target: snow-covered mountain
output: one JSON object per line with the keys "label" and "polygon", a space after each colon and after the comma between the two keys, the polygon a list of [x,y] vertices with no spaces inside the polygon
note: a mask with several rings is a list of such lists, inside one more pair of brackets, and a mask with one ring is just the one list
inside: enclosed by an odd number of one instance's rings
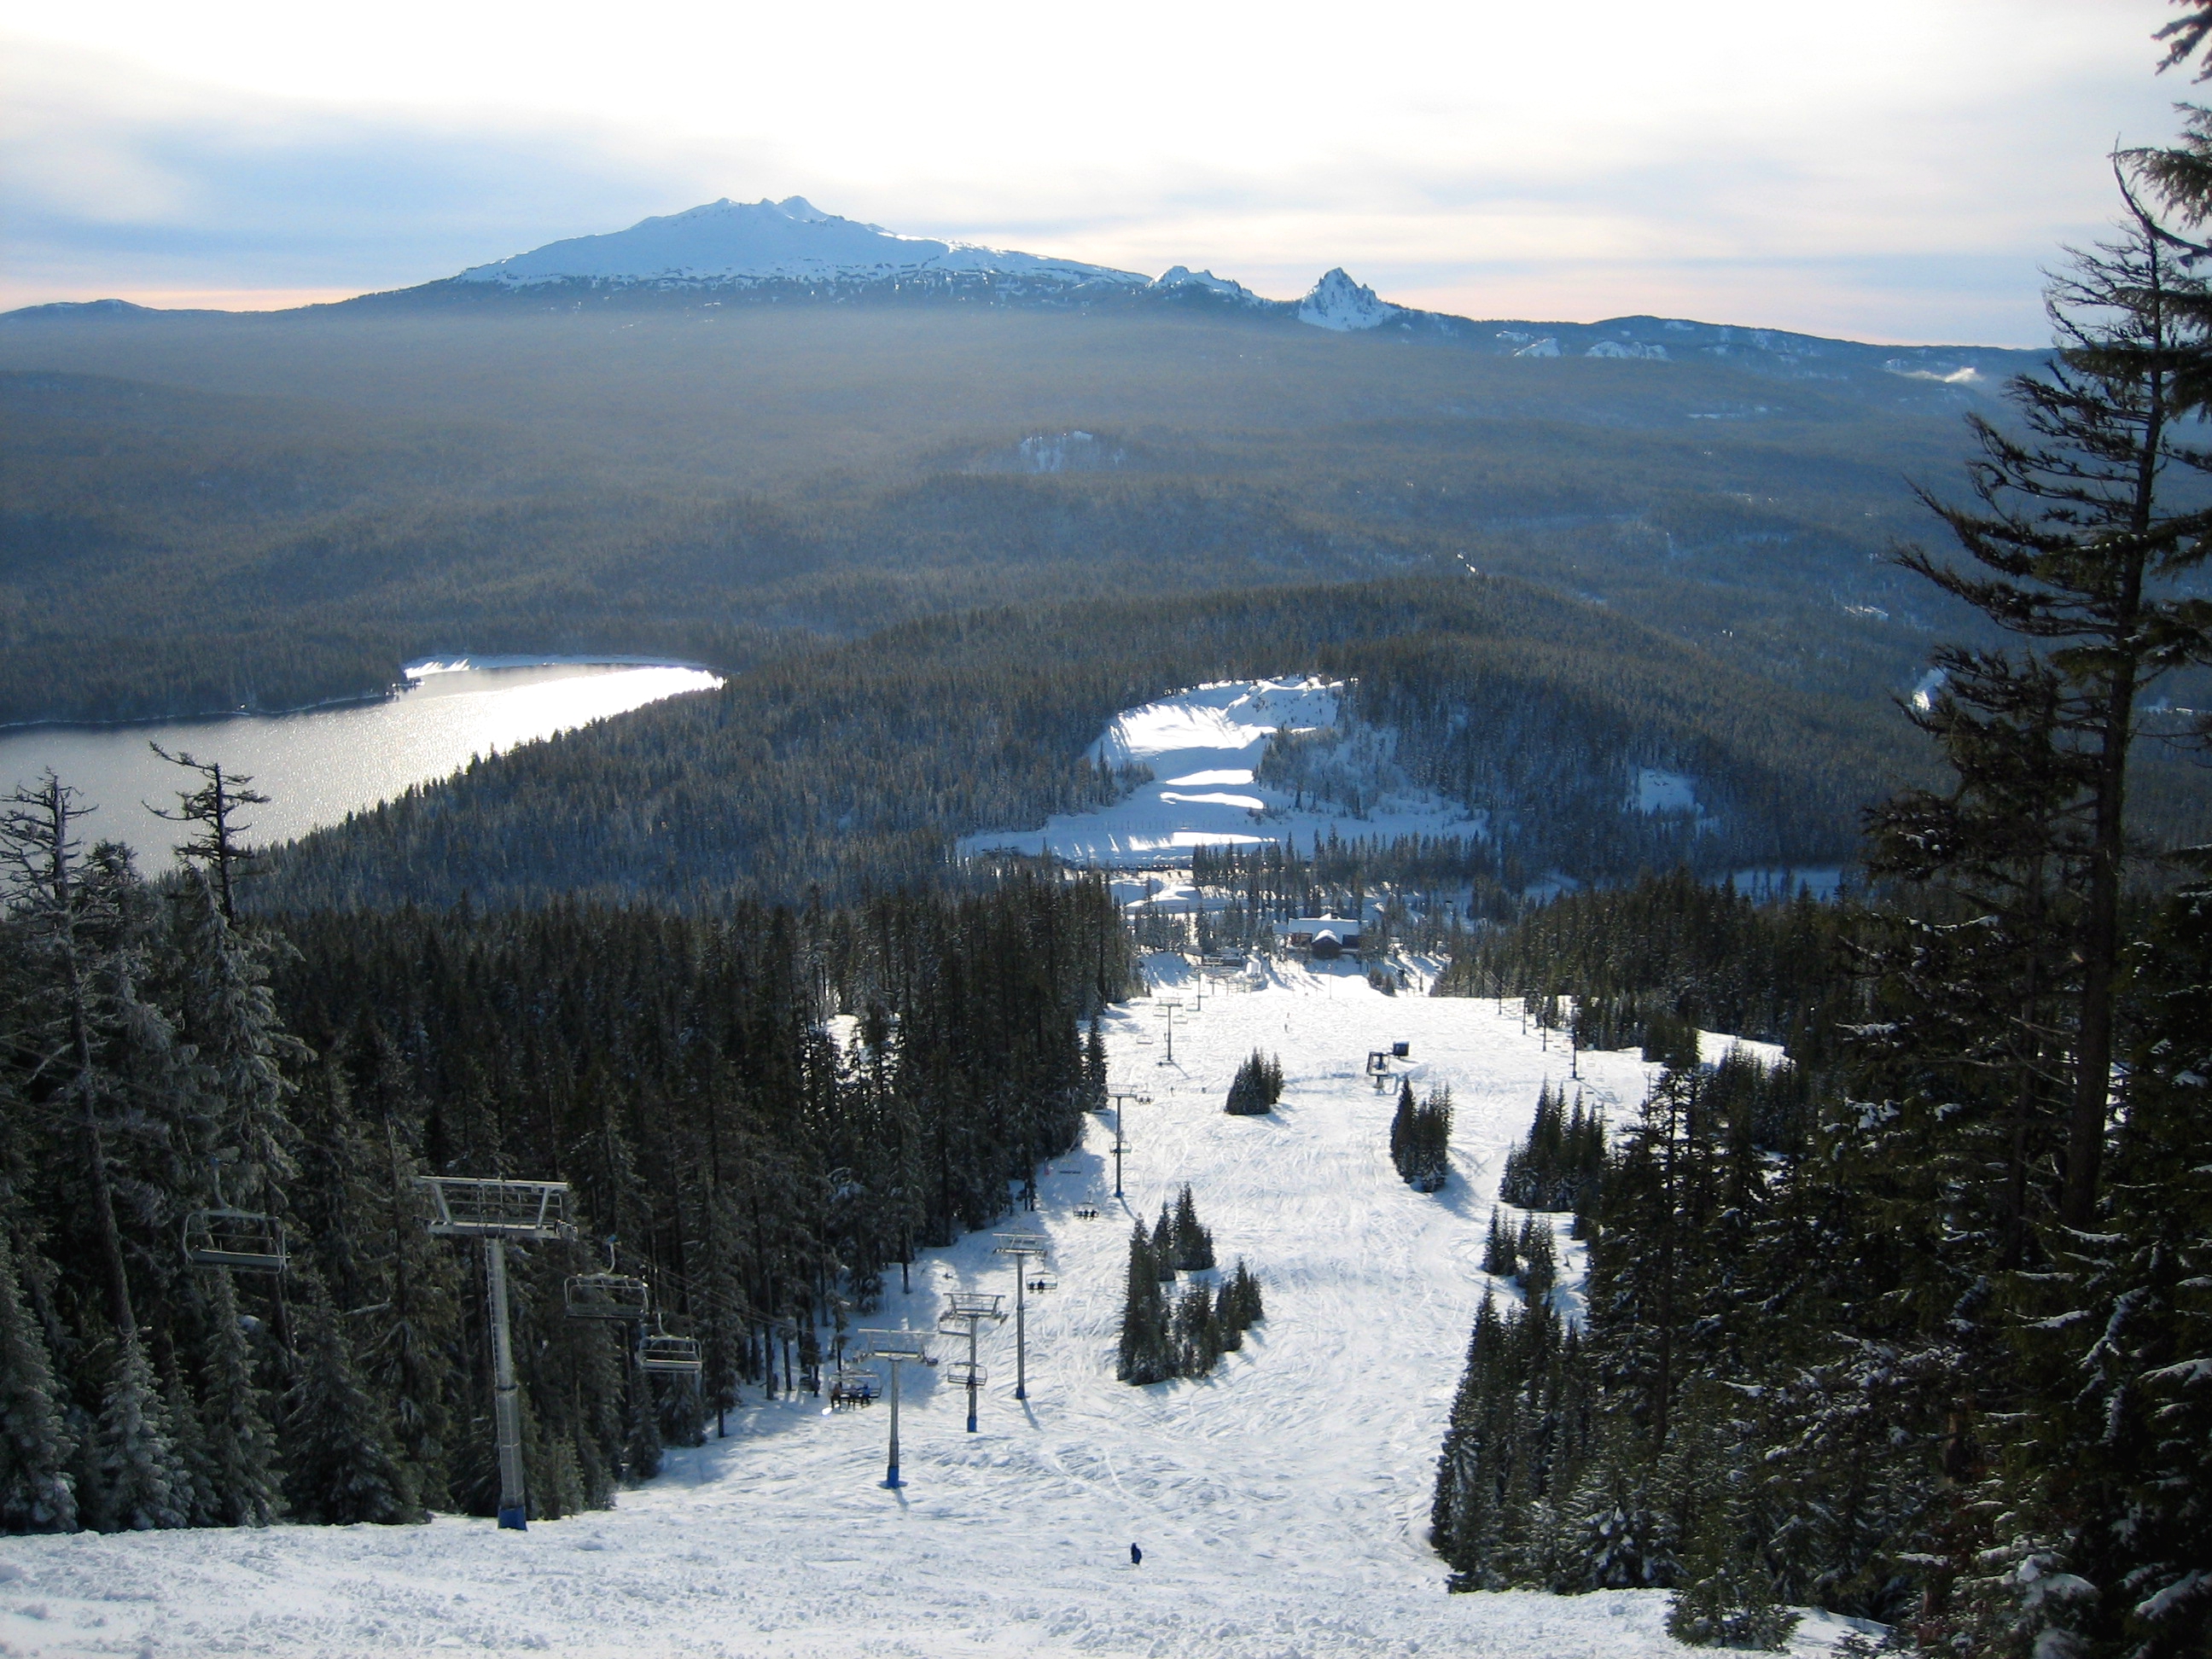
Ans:
{"label": "snow-covered mountain", "polygon": [[[1474,319],[1391,303],[1340,267],[1328,270],[1300,300],[1269,300],[1234,279],[1176,264],[1155,278],[1112,267],[960,241],[908,235],[824,211],[800,196],[750,203],[720,200],[605,234],[564,239],[408,289],[357,296],[330,309],[438,307],[500,298],[557,311],[604,304],[714,305],[730,301],[960,300],[996,306],[1193,307],[1347,336],[1366,334],[1517,359],[1593,358],[1645,366],[1705,359],[1778,380],[1845,380],[1887,387],[1892,376],[1936,384],[1967,404],[2033,360],[2030,354],[1986,348],[1889,347],[1773,331],[1639,315],[1588,323]],[[98,326],[187,314],[96,300],[0,313],[0,327]],[[1734,419],[1765,411],[1752,404],[1713,410],[1705,418]]]}
{"label": "snow-covered mountain", "polygon": [[1051,289],[1091,285],[1135,289],[1148,286],[1147,277],[1111,268],[959,242],[907,236],[823,211],[799,196],[738,204],[726,198],[670,216],[649,217],[620,232],[567,239],[461,272],[455,281],[523,289],[570,283],[669,288],[705,288],[783,283],[872,285],[914,279],[1014,278]]}
{"label": "snow-covered mountain", "polygon": [[1323,276],[1297,307],[1298,321],[1334,331],[1348,332],[1372,329],[1406,313],[1405,309],[1380,300],[1372,289],[1358,283],[1340,266]]}

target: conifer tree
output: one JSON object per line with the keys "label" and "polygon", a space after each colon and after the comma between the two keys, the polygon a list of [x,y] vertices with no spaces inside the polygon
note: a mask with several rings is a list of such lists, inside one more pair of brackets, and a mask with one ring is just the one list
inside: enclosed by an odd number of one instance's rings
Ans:
{"label": "conifer tree", "polygon": [[203,1276],[203,1370],[198,1394],[201,1431],[213,1525],[265,1526],[277,1512],[280,1492],[274,1438],[255,1374],[254,1358],[228,1273],[218,1271]]}
{"label": "conifer tree", "polygon": [[383,1405],[364,1385],[338,1312],[317,1273],[310,1267],[298,1272],[298,1356],[295,1379],[283,1401],[286,1492],[295,1517],[327,1524],[400,1523],[421,1519],[421,1511],[391,1443]]}
{"label": "conifer tree", "polygon": [[191,1474],[175,1445],[166,1406],[142,1341],[131,1332],[113,1343],[109,1379],[102,1398],[93,1446],[100,1485],[92,1513],[94,1524],[106,1532],[179,1528],[190,1523]]}
{"label": "conifer tree", "polygon": [[1174,1306],[1171,1345],[1176,1374],[1186,1376],[1202,1376],[1212,1371],[1222,1352],[1222,1340],[1212,1295],[1204,1285],[1194,1284],[1186,1287]]}
{"label": "conifer tree", "polygon": [[1209,1271],[1216,1265],[1212,1232],[1199,1222],[1191,1187],[1187,1184],[1181,1188],[1176,1204],[1172,1228],[1173,1260],[1176,1269],[1183,1272]]}
{"label": "conifer tree", "polygon": [[1139,1222],[1132,1231],[1116,1373],[1120,1379],[1139,1386],[1165,1380],[1176,1373],[1170,1346],[1170,1314],[1154,1254],[1153,1242]]}
{"label": "conifer tree", "polygon": [[1094,1013],[1088,1024],[1085,1044],[1083,1074],[1083,1109],[1094,1112],[1105,1110],[1109,1100],[1107,1057],[1098,1017]]}
{"label": "conifer tree", "polygon": [[177,956],[182,969],[179,1032],[192,1047],[208,1098],[217,1153],[233,1171],[228,1196],[234,1202],[281,1214],[287,1206],[285,1190],[296,1169],[297,1131],[290,1119],[289,1104],[298,1086],[288,1070],[311,1058],[307,1048],[283,1028],[268,982],[267,955],[276,947],[272,936],[246,932],[225,915],[221,897],[204,869],[189,871],[176,890]]}
{"label": "conifer tree", "polygon": [[3,1228],[0,1228],[0,1532],[72,1532],[77,1525],[78,1509],[71,1469],[75,1449],[56,1391],[56,1381],[45,1337],[25,1305],[15,1258]]}
{"label": "conifer tree", "polygon": [[1505,1221],[1499,1207],[1492,1206],[1480,1270],[1495,1277],[1510,1279],[1517,1276],[1520,1271],[1516,1234]]}
{"label": "conifer tree", "polygon": [[649,1376],[636,1364],[634,1354],[626,1357],[627,1389],[623,1461],[624,1479],[635,1485],[659,1476],[663,1466],[664,1441],[659,1414]]}
{"label": "conifer tree", "polygon": [[1411,1160],[1414,1131],[1413,1124],[1416,1103],[1410,1077],[1401,1079],[1395,1108],[1390,1125],[1389,1142],[1391,1159],[1401,1179],[1411,1180]]}

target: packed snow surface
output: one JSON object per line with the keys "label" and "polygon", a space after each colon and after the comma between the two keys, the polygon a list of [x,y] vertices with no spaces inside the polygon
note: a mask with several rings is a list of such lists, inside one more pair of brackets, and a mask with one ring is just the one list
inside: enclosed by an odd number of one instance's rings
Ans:
{"label": "packed snow surface", "polygon": [[1258,784],[1254,772],[1274,731],[1311,732],[1338,723],[1341,683],[1290,678],[1221,683],[1198,687],[1119,715],[1088,750],[1088,758],[1117,769],[1142,765],[1153,777],[1116,803],[1092,812],[1054,816],[1042,830],[984,833],[961,841],[963,855],[995,849],[1054,855],[1074,864],[1130,867],[1187,862],[1191,848],[1295,842],[1303,848],[1333,830],[1344,839],[1424,835],[1480,838],[1483,823],[1429,791],[1408,789],[1381,797],[1360,817],[1331,803],[1299,802],[1295,793]]}
{"label": "packed snow surface", "polygon": [[[306,1528],[9,1539],[0,1545],[0,1652],[26,1656],[337,1656],[451,1652],[586,1656],[1175,1656],[1185,1659],[1462,1655],[1558,1659],[1686,1655],[1663,1634],[1663,1593],[1445,1595],[1443,1566],[1423,1541],[1433,1465],[1484,1278],[1476,1267],[1504,1150],[1525,1131],[1541,1082],[1568,1083],[1569,1055],[1492,1001],[1380,995],[1360,973],[1275,964],[1200,986],[1177,958],[1155,958],[1156,990],[1105,1019],[1113,1086],[1150,1096],[1129,1108],[1124,1202],[1115,1200],[1107,1118],[1042,1178],[1041,1209],[997,1224],[1048,1235],[1059,1287],[1029,1300],[1027,1403],[1015,1401],[1012,1322],[986,1332],[981,1433],[965,1434],[963,1392],[910,1367],[902,1423],[904,1489],[882,1488],[887,1406],[830,1414],[811,1395],[765,1402],[751,1389],[726,1440],[670,1455],[667,1474],[603,1511],[501,1534],[488,1521],[441,1517],[425,1528]],[[1133,1389],[1112,1375],[1127,1234],[1188,1181],[1224,1267],[1244,1256],[1264,1278],[1267,1319],[1212,1377]],[[1368,1052],[1398,1040],[1416,1091],[1449,1085],[1457,1109],[1451,1184],[1424,1197],[1396,1178],[1385,1144],[1395,1083],[1379,1095],[1361,1072]],[[931,1331],[950,1291],[1013,1291],[988,1231],[918,1261],[912,1289],[860,1323]],[[1281,1055],[1286,1093],[1272,1116],[1231,1118],[1220,1108],[1236,1065],[1256,1046]],[[1617,1112],[1642,1098],[1648,1068],[1632,1053],[1581,1054],[1583,1088]],[[1801,1656],[1826,1651],[1845,1626],[1810,1619],[1794,1643]],[[964,1341],[936,1336],[938,1356],[964,1358]],[[1166,1001],[1179,997],[1169,1064]],[[1562,1225],[1563,1267],[1583,1265]]]}

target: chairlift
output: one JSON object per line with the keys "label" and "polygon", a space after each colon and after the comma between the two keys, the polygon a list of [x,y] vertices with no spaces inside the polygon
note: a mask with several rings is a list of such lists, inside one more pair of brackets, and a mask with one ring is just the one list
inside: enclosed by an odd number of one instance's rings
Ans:
{"label": "chairlift", "polygon": [[564,1280],[564,1310],[567,1316],[574,1319],[641,1322],[648,1316],[650,1297],[649,1287],[645,1279],[610,1272],[573,1275]]}
{"label": "chairlift", "polygon": [[220,1162],[212,1160],[216,1206],[188,1212],[183,1227],[183,1249],[191,1265],[233,1271],[283,1273],[288,1268],[289,1253],[282,1221],[275,1216],[234,1208],[224,1204],[220,1181]]}
{"label": "chairlift", "polygon": [[982,1387],[988,1383],[988,1370],[982,1364],[955,1359],[946,1366],[946,1377],[949,1385],[954,1387]]}
{"label": "chairlift", "polygon": [[855,1368],[839,1369],[832,1376],[830,1395],[833,1410],[871,1405],[880,1395],[881,1381],[872,1371]]}
{"label": "chairlift", "polygon": [[416,1180],[429,1199],[433,1212],[427,1224],[431,1234],[449,1237],[479,1237],[516,1241],[550,1240],[573,1237],[574,1229],[569,1212],[570,1188],[567,1182],[496,1178],[422,1176]]}
{"label": "chairlift", "polygon": [[282,1222],[273,1216],[226,1207],[194,1211],[184,1221],[183,1249],[191,1265],[242,1272],[283,1273],[288,1268],[289,1253]]}
{"label": "chairlift", "polygon": [[1029,1277],[1026,1283],[1027,1290],[1032,1293],[1048,1291],[1057,1288],[1059,1281],[1055,1274],[1047,1272],[1038,1272]]}
{"label": "chairlift", "polygon": [[670,1334],[657,1327],[653,1332],[641,1335],[637,1351],[639,1368],[644,1371],[696,1376],[704,1370],[700,1345],[695,1338]]}

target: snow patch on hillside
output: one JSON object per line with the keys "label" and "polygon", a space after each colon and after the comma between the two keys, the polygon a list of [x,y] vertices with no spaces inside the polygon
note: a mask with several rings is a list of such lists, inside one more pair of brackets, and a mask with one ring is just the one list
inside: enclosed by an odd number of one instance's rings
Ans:
{"label": "snow patch on hillside", "polygon": [[1638,770],[1632,787],[1631,804],[1635,810],[1643,813],[1693,811],[1698,810],[1694,780],[1685,775],[1647,766]]}
{"label": "snow patch on hillside", "polygon": [[1117,716],[1085,753],[1086,760],[1117,770],[1143,768],[1152,776],[1121,800],[1091,812],[1054,816],[1042,829],[984,832],[958,843],[962,856],[1000,850],[1054,856],[1075,864],[1130,867],[1187,862],[1192,848],[1297,842],[1309,847],[1316,836],[1388,837],[1415,834],[1479,839],[1486,833],[1482,821],[1429,791],[1404,787],[1362,799],[1358,812],[1337,800],[1319,800],[1255,781],[1261,759],[1275,732],[1312,733],[1337,726],[1341,711],[1342,684],[1311,678],[1225,682],[1198,687]]}

